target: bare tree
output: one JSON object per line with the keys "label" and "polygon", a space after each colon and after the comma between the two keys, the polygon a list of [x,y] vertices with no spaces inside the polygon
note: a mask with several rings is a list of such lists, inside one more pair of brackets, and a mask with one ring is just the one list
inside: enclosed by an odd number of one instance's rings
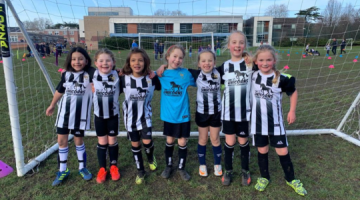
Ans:
{"label": "bare tree", "polygon": [[36,30],[41,31],[49,27],[53,24],[50,19],[39,17],[41,18],[36,18],[31,21],[24,21],[23,23],[26,29]]}
{"label": "bare tree", "polygon": [[185,16],[186,14],[179,10],[171,11],[163,9],[159,9],[155,11],[154,14],[156,16]]}
{"label": "bare tree", "polygon": [[186,16],[186,13],[183,13],[183,12],[179,10],[176,10],[171,12],[171,16]]}
{"label": "bare tree", "polygon": [[343,22],[352,24],[353,23],[354,23],[356,18],[359,18],[359,10],[356,11],[354,8],[355,6],[350,3],[349,3],[343,8],[342,13],[340,17],[340,21]]}
{"label": "bare tree", "polygon": [[328,25],[331,26],[335,26],[339,22],[342,11],[341,8],[341,3],[336,0],[329,0],[327,5],[323,13],[324,18],[323,22]]}
{"label": "bare tree", "polygon": [[267,16],[273,16],[275,18],[286,18],[288,15],[288,9],[286,5],[284,4],[279,4],[281,5],[273,4],[275,5],[271,5],[266,9],[265,14]]}
{"label": "bare tree", "polygon": [[171,14],[172,13],[168,10],[163,9],[159,9],[155,11],[154,14],[156,16],[170,16]]}

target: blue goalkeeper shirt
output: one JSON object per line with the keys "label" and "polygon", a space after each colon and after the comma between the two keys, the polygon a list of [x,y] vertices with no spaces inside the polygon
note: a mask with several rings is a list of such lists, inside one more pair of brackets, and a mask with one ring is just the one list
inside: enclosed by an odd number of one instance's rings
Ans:
{"label": "blue goalkeeper shirt", "polygon": [[190,121],[190,110],[189,99],[187,91],[188,86],[196,86],[194,79],[191,74],[187,69],[182,68],[172,69],[174,70],[169,69],[164,71],[163,77],[159,77],[161,84],[161,120],[171,123],[182,123]]}

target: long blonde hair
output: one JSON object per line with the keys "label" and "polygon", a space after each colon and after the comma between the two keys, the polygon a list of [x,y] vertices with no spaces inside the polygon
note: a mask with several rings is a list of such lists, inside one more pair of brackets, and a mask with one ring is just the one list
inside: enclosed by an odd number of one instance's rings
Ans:
{"label": "long blonde hair", "polygon": [[263,45],[262,45],[258,48],[253,56],[253,60],[256,61],[259,54],[259,53],[266,52],[270,52],[272,55],[275,61],[274,66],[273,64],[273,69],[275,72],[275,76],[273,80],[272,81],[273,84],[276,84],[278,82],[280,75],[280,71],[276,69],[276,64],[278,60],[278,55],[277,57],[276,52],[274,48],[270,45],[265,44]]}

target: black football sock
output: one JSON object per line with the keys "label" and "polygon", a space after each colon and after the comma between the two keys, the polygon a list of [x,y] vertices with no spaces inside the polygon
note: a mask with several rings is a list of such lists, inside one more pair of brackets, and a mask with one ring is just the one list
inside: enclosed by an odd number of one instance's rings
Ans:
{"label": "black football sock", "polygon": [[281,165],[283,169],[285,175],[285,179],[289,182],[290,182],[295,179],[294,172],[293,164],[292,163],[289,153],[287,155],[281,156],[279,155]]}
{"label": "black football sock", "polygon": [[268,167],[268,153],[264,154],[261,154],[259,151],[258,154],[258,163],[260,170],[261,177],[270,180],[270,177]]}

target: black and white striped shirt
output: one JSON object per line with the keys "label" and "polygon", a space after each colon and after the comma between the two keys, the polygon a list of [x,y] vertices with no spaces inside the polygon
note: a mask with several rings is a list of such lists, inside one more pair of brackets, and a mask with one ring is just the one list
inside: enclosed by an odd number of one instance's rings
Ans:
{"label": "black and white striped shirt", "polygon": [[250,89],[252,69],[248,67],[247,68],[243,58],[242,60],[235,62],[229,60],[225,62],[219,67],[217,69],[222,76],[222,81],[224,81],[225,89],[223,94],[222,103],[222,109],[221,119],[227,121],[233,121],[238,122],[249,121],[251,112],[250,107]]}
{"label": "black and white striped shirt", "polygon": [[191,73],[195,80],[197,88],[197,98],[196,102],[197,108],[197,112],[201,113],[202,114],[214,114],[221,111],[221,104],[220,106],[221,100],[220,94],[221,80],[221,76],[219,72],[214,68],[211,73],[205,73],[200,70],[189,69],[190,74]]}
{"label": "black and white striped shirt", "polygon": [[125,127],[128,132],[138,131],[148,127],[152,127],[152,122],[151,118],[152,116],[152,112],[151,101],[153,96],[154,90],[161,90],[160,82],[157,76],[152,79],[149,78],[149,76],[137,77],[132,76],[134,75],[126,75],[120,77],[120,83],[121,87],[120,92],[124,92],[125,98],[122,106],[124,117],[124,123]]}
{"label": "black and white striped shirt", "polygon": [[86,130],[90,129],[90,121],[92,98],[92,89],[91,84],[92,72],[81,71],[79,72],[72,72],[68,71],[64,73],[63,72],[61,80],[57,87],[57,91],[64,94],[61,99],[59,106],[58,113],[55,125],[60,128],[75,129]]}
{"label": "black and white striped shirt", "polygon": [[281,74],[279,78],[277,83],[273,84],[272,81],[276,73],[272,73],[268,75],[264,75],[259,71],[255,71],[252,76],[251,97],[252,106],[251,127],[251,134],[266,135],[284,135],[286,134],[283,121],[282,110],[282,92],[286,92],[289,96],[293,94],[296,89],[295,86],[295,78],[289,75]]}
{"label": "black and white striped shirt", "polygon": [[94,86],[95,90],[93,98],[94,108],[94,113],[97,117],[107,119],[114,116],[119,115],[119,103],[118,99],[120,92],[120,82],[118,74],[115,70],[111,70],[110,74],[102,75],[97,69],[94,74],[93,81]]}

